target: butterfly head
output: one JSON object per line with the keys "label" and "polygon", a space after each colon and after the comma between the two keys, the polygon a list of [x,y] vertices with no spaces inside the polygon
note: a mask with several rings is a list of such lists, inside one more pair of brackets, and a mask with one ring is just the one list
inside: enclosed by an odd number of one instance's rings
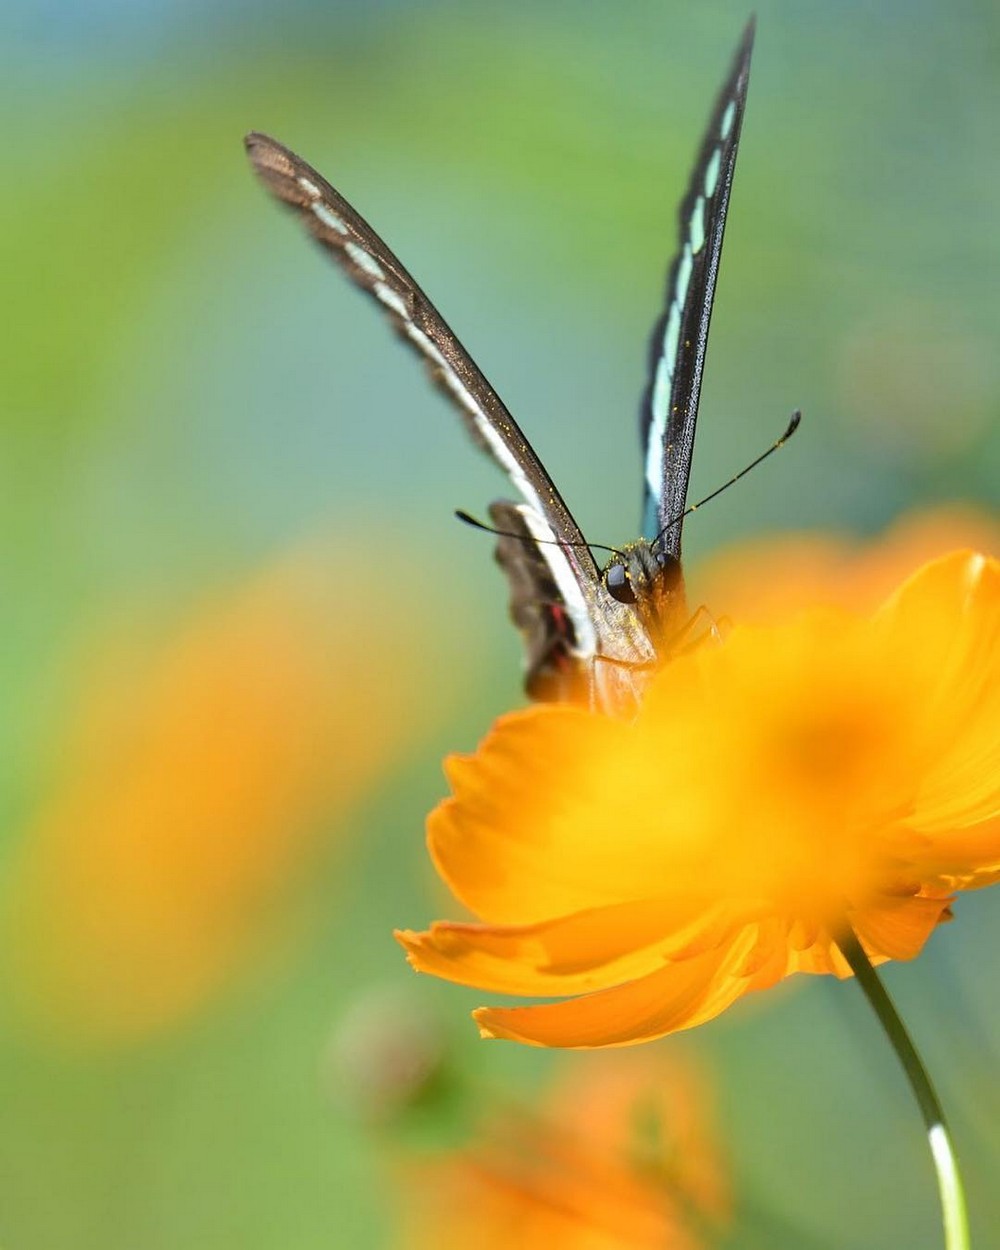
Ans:
{"label": "butterfly head", "polygon": [[662,600],[673,601],[683,594],[681,567],[678,559],[664,550],[660,544],[641,540],[626,546],[616,554],[603,570],[602,581],[609,595],[619,603],[636,604],[640,606],[656,604]]}

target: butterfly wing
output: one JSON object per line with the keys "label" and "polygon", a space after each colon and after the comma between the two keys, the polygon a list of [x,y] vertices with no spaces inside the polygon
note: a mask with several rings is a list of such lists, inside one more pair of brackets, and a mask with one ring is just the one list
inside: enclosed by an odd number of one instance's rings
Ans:
{"label": "butterfly wing", "polygon": [[507,576],[511,591],[510,616],[521,632],[525,648],[525,688],[530,697],[539,701],[585,701],[588,691],[588,671],[578,660],[580,650],[573,622],[541,548],[531,540],[531,533],[523,513],[527,505],[498,501],[489,506],[490,519],[501,533],[494,556]]}
{"label": "butterfly wing", "polygon": [[[459,410],[473,438],[505,472],[523,503],[494,505],[520,538],[502,538],[498,555],[512,585],[512,614],[526,635],[529,692],[538,697],[569,697],[581,673],[590,673],[596,656],[605,655],[629,665],[649,661],[653,649],[636,612],[607,595],[592,555],[560,494],[509,411],[420,287],[363,217],[308,164],[274,139],[252,132],[244,141],[253,166],[269,191],[295,212],[321,247],[341,266],[353,282],[377,301],[403,339],[424,359],[432,378]],[[572,681],[547,682],[546,674],[566,672],[577,670]],[[527,625],[532,594],[538,601],[538,621]]]}
{"label": "butterfly wing", "polygon": [[[679,250],[670,267],[664,311],[654,327],[650,348],[650,372],[641,410],[640,435],[645,454],[643,533],[651,540],[685,510],[707,339],[748,85],[755,28],[752,18],[745,30],[726,81],[716,101],[686,193],[679,209]],[[679,520],[664,534],[662,549],[679,559],[682,527]]]}

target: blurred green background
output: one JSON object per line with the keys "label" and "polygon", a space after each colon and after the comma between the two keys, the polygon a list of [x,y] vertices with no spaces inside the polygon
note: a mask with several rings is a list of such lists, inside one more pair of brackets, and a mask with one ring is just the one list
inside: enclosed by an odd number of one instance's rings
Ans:
{"label": "blurred green background", "polygon": [[[437,1030],[461,1079],[531,1089],[560,1057],[477,1040],[466,1011],[484,996],[411,978],[389,932],[448,912],[422,851],[422,817],[442,793],[441,755],[473,745],[494,715],[520,701],[519,647],[489,539],[454,523],[452,507],[481,512],[505,487],[376,313],[307,243],[250,178],[240,140],[249,128],[269,131],[314,163],[375,225],[434,299],[529,434],[589,537],[611,543],[634,537],[639,513],[638,396],[690,159],[748,10],[735,3],[392,2],[190,3],[185,0],[2,0],[2,98],[6,118],[0,238],[8,308],[2,354],[3,752],[1,787],[11,955],[0,1062],[0,1242],[4,1249],[389,1246],[393,1203],[382,1162],[410,1129],[363,1129],[335,1054],[368,994],[399,995],[398,1036]],[[991,2],[793,3],[759,3],[757,48],[716,307],[692,488],[707,492],[758,453],[799,405],[806,423],[788,450],[686,526],[689,559],[756,532],[825,528],[874,535],[907,509],[955,501],[995,507],[1000,466],[1000,143],[1000,12]],[[88,763],[87,747],[66,745],[82,699],[105,706],[91,658],[141,650],[144,673],[178,630],[295,551],[321,540],[332,653],[386,702],[381,712],[359,700],[353,723],[385,756],[343,802],[327,794],[296,818],[308,845],[274,889],[220,890],[243,918],[232,969],[152,1028],[95,1028],[86,976],[66,973],[85,1009],[38,1011],[22,981],[64,910],[43,887],[33,928],[16,919],[40,815]],[[681,1042],[711,1065],[739,1203],[732,1246],[938,1246],[936,1198],[917,1115],[855,987],[810,980],[746,1003]],[[1000,1247],[1000,986],[996,900],[969,896],[918,962],[885,973],[949,1106],[968,1177],[976,1245]],[[456,1115],[453,1098],[424,1111],[416,1137],[447,1136]],[[113,854],[89,904],[99,918],[120,885]],[[141,954],[133,982],[155,988],[164,968]],[[115,759],[103,763],[114,804]]]}

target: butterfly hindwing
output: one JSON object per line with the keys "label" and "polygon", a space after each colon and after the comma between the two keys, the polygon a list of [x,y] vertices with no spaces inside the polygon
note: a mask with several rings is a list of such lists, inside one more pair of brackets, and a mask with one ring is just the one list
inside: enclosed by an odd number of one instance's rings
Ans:
{"label": "butterfly hindwing", "polygon": [[[755,25],[750,19],[726,80],[715,104],[679,213],[679,250],[670,267],[664,311],[654,327],[650,347],[650,371],[641,411],[640,434],[645,455],[643,531],[648,540],[684,513],[709,328],[729,200],[747,92]],[[680,555],[681,527],[678,521],[662,538],[663,550],[678,559]]]}
{"label": "butterfly hindwing", "polygon": [[576,628],[541,547],[534,543],[525,516],[527,505],[498,500],[489,506],[490,519],[501,533],[494,556],[507,576],[511,591],[510,616],[522,635],[525,651],[525,688],[530,697],[539,701],[582,701],[586,699],[589,674],[576,658],[595,645],[595,640],[577,637]]}

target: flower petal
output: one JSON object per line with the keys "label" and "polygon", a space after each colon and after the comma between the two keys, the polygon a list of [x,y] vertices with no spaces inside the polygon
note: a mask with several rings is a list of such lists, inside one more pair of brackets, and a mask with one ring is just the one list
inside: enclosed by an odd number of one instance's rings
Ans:
{"label": "flower petal", "polygon": [[737,927],[732,919],[698,901],[691,901],[683,914],[671,900],[652,899],[579,913],[535,925],[493,926],[439,922],[423,933],[397,931],[396,935],[414,969],[493,992],[526,995],[565,996],[609,988],[656,971],[668,960],[686,959],[709,948],[715,948]]}
{"label": "flower petal", "polygon": [[532,1045],[577,1048],[626,1045],[654,1039],[713,1018],[750,989],[763,988],[778,978],[772,972],[769,979],[746,975],[745,962],[760,937],[755,926],[748,926],[738,938],[626,984],[559,1003],[525,1008],[483,1008],[472,1013],[483,1037],[509,1039]]}
{"label": "flower petal", "polygon": [[933,898],[918,897],[903,899],[884,899],[876,906],[870,906],[856,912],[852,917],[854,930],[870,954],[893,959],[910,959],[919,954],[930,935],[938,924],[948,917],[950,897]]}
{"label": "flower petal", "polygon": [[636,758],[637,738],[630,725],[573,707],[548,705],[500,717],[473,757],[450,757],[445,768],[455,796],[441,804],[428,819],[428,846],[438,871],[455,896],[477,915],[490,923],[531,924],[556,916],[634,900],[648,895],[651,878],[659,891],[669,885],[670,878],[653,870],[644,851],[660,856],[663,838],[659,833],[653,846],[634,846],[624,856],[614,813],[635,800],[635,786],[645,783],[652,803],[664,785],[647,762]]}
{"label": "flower petal", "polygon": [[909,658],[923,669],[914,676],[924,687],[924,712],[939,748],[921,783],[909,824],[926,835],[918,868],[958,884],[994,879],[1000,869],[1000,563],[975,553],[959,552],[928,564],[904,585],[882,610],[882,622]]}

